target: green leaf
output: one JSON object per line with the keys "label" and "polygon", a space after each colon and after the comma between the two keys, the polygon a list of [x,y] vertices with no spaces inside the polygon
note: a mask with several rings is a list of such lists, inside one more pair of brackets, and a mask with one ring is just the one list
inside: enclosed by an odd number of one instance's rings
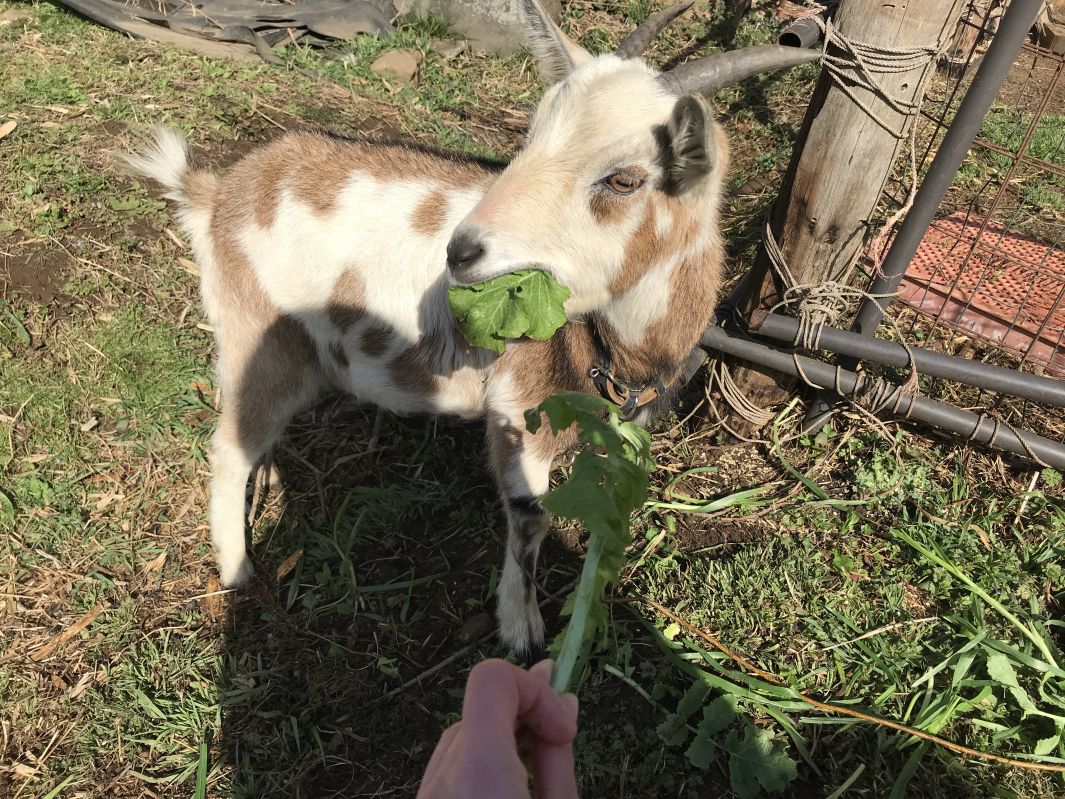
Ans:
{"label": "green leaf", "polygon": [[638,426],[620,419],[618,408],[600,397],[578,392],[563,391],[544,400],[540,405],[526,413],[527,428],[538,429],[545,415],[555,433],[573,424],[578,425],[578,440],[585,446],[575,459],[568,479],[541,499],[543,506],[556,515],[579,520],[590,534],[589,546],[577,587],[564,604],[562,615],[569,616],[569,623],[551,647],[557,661],[551,683],[559,691],[566,690],[577,659],[598,629],[605,629],[606,614],[602,604],[602,595],[608,584],[616,583],[625,562],[625,549],[631,542],[630,517],[646,500],[649,474],[655,466],[650,453],[650,436]]}
{"label": "green leaf", "polygon": [[834,551],[833,556],[832,565],[835,570],[845,575],[847,575],[854,571],[858,561],[844,553]]}
{"label": "green leaf", "polygon": [[163,712],[145,693],[139,689],[133,689],[134,695],[137,701],[150,717],[157,719],[165,719],[166,715]]}
{"label": "green leaf", "polygon": [[725,748],[730,754],[729,762],[730,782],[733,791],[742,799],[754,799],[764,790],[771,793],[781,793],[797,776],[796,762],[774,742],[772,733],[747,724],[742,739],[733,731],[725,739]]}
{"label": "green leaf", "polygon": [[570,295],[570,290],[559,284],[547,273],[539,270],[522,270],[469,286],[452,286],[448,292],[449,306],[467,340],[473,345],[503,353],[506,339],[514,339],[526,336],[540,341],[551,337],[566,321],[564,304]]}
{"label": "green leaf", "polygon": [[710,687],[700,681],[693,683],[678,702],[677,711],[669,716],[657,728],[659,736],[669,745],[678,746],[684,743],[687,739],[687,721],[699,710],[710,691]]}
{"label": "green leaf", "polygon": [[15,520],[15,510],[13,502],[7,494],[0,490],[0,518],[13,525]]}
{"label": "green leaf", "polygon": [[1015,699],[1020,707],[1027,711],[1035,711],[1036,707],[1033,701],[1019,684],[1017,676],[1012,664],[1007,656],[999,652],[988,651],[986,655],[986,668],[989,677],[1006,688]]}
{"label": "green leaf", "polygon": [[1051,467],[1045,467],[1041,472],[1041,477],[1048,488],[1056,488],[1062,484],[1063,479],[1061,473]]}
{"label": "green leaf", "polygon": [[193,799],[207,799],[207,776],[209,756],[208,737],[209,733],[206,732],[200,743],[198,757],[196,776],[196,781],[194,790]]}
{"label": "green leaf", "polygon": [[717,698],[703,708],[703,717],[694,739],[685,754],[690,763],[700,768],[708,768],[711,763],[713,751],[721,746],[715,740],[719,733],[729,726],[736,717],[737,700],[734,696],[726,694]]}
{"label": "green leaf", "polygon": [[1038,755],[1045,755],[1049,754],[1055,750],[1062,739],[1062,731],[1060,730],[1054,735],[1037,741],[1033,749],[1033,754]]}
{"label": "green leaf", "polygon": [[685,719],[675,713],[667,715],[666,719],[657,726],[656,731],[660,739],[669,746],[681,746],[687,739],[688,735],[688,731]]}
{"label": "green leaf", "polygon": [[888,799],[905,799],[908,786],[921,762],[930,747],[928,742],[922,741],[911,753],[897,775]]}
{"label": "green leaf", "polygon": [[109,200],[109,204],[114,211],[126,211],[135,210],[141,207],[142,201],[138,198],[132,197],[120,200],[113,198]]}
{"label": "green leaf", "polygon": [[735,718],[738,703],[736,697],[729,695],[722,695],[703,708],[703,719],[699,728],[700,734],[715,735],[729,726]]}
{"label": "green leaf", "polygon": [[711,737],[703,734],[701,729],[685,752],[685,756],[691,764],[701,769],[707,769],[711,765],[713,753],[716,747]]}

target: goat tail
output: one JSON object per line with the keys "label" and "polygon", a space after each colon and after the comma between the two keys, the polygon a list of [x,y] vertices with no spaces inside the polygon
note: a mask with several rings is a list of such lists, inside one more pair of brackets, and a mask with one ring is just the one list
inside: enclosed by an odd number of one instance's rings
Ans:
{"label": "goat tail", "polygon": [[130,172],[146,177],[158,183],[165,189],[164,196],[179,203],[186,210],[209,207],[215,191],[216,179],[212,173],[193,169],[186,140],[179,132],[160,124],[155,130],[154,141],[138,152],[122,154],[121,160]]}

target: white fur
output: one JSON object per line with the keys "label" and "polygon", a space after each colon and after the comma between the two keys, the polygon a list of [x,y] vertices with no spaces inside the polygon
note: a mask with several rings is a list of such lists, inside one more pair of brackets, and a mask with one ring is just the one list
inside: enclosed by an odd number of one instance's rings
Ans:
{"label": "white fur", "polygon": [[646,335],[648,326],[664,316],[667,311],[671,294],[671,276],[677,264],[677,258],[672,258],[648,270],[632,289],[613,301],[603,312],[603,316],[613,324],[623,342],[631,344],[641,342]]}
{"label": "white fur", "polygon": [[149,177],[164,187],[168,198],[179,201],[184,201],[184,179],[188,169],[189,156],[186,141],[179,133],[159,124],[155,129],[154,141],[141,153],[124,154],[123,161],[131,171]]}
{"label": "white fur", "polygon": [[[618,297],[610,287],[625,262],[628,246],[655,197],[650,187],[626,199],[628,212],[609,224],[597,220],[588,200],[614,169],[634,166],[646,172],[651,186],[662,182],[661,146],[651,132],[668,124],[675,102],[642,61],[589,56],[571,43],[560,43],[541,18],[537,40],[542,51],[553,52],[551,69],[574,70],[547,92],[534,117],[525,147],[489,188],[455,188],[429,174],[420,179],[376,177],[355,168],[345,180],[328,214],[305,204],[287,189],[280,192],[273,223],[262,228],[250,213],[238,220],[237,244],[253,269],[257,286],[277,312],[297,318],[313,339],[323,371],[282,402],[254,447],[241,442],[234,421],[225,414],[212,443],[213,479],[209,521],[223,584],[238,585],[252,573],[244,542],[243,500],[248,473],[294,412],[314,400],[325,381],[396,412],[426,411],[489,418],[489,436],[524,430],[525,402],[513,374],[497,366],[495,357],[483,350],[472,351],[454,335],[446,295],[450,283],[443,253],[455,229],[475,232],[487,251],[463,282],[475,282],[530,266],[546,269],[573,292],[566,310],[572,318],[595,311],[616,328],[624,343],[637,344],[669,308],[673,272],[684,259],[716,241],[716,208],[720,174],[686,198],[708,229],[688,253],[664,253],[647,264],[635,287]],[[256,351],[266,321],[249,318],[224,295],[211,232],[212,208],[189,201],[187,149],[180,136],[162,128],[152,149],[126,160],[132,168],[160,182],[179,205],[179,217],[199,262],[204,305],[219,341],[219,385],[234,385],[241,360]],[[524,526],[509,513],[510,534],[499,592],[500,629],[505,641],[526,652],[542,641],[543,623],[520,564],[532,562],[547,526],[536,517]],[[355,271],[362,287],[360,306],[368,320],[386,324],[393,335],[385,353],[376,357],[360,350],[359,338],[370,321],[360,321],[342,334],[328,316],[330,297],[345,271]],[[497,478],[505,498],[534,499],[548,491],[551,458],[526,445],[501,468]],[[421,394],[397,382],[388,366],[398,354],[428,338],[437,344],[433,389]],[[411,217],[427,198],[441,195],[448,208],[437,233],[417,233]],[[657,233],[664,237],[674,222],[657,215]],[[518,362],[511,370],[543,368]],[[282,366],[288,354],[275,353]]]}

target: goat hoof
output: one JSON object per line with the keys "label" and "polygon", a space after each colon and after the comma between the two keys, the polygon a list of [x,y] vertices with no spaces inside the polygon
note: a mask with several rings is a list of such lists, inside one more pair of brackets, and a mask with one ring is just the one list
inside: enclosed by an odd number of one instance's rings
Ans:
{"label": "goat hoof", "polygon": [[546,650],[542,644],[535,644],[527,646],[520,646],[515,649],[516,658],[522,667],[527,669],[544,659],[546,656]]}

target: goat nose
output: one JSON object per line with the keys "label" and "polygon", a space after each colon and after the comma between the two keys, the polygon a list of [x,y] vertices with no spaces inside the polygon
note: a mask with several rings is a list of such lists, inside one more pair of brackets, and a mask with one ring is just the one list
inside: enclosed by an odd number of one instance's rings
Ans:
{"label": "goat nose", "polygon": [[474,265],[485,253],[484,247],[476,236],[466,231],[457,231],[451,238],[446,249],[447,266],[453,271],[464,270]]}

